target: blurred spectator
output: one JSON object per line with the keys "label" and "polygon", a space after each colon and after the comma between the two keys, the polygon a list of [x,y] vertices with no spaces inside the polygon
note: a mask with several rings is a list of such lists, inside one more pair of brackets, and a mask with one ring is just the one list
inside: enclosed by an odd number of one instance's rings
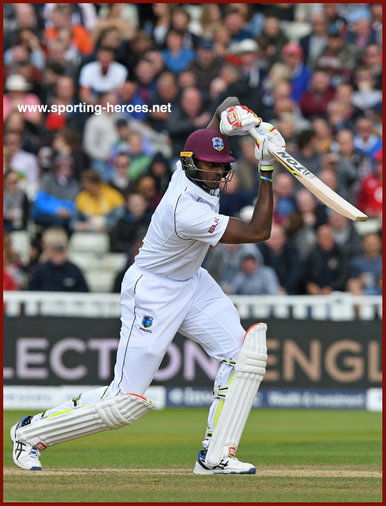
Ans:
{"label": "blurred spectator", "polygon": [[229,30],[230,38],[230,42],[238,42],[242,40],[251,38],[252,34],[245,28],[245,21],[240,11],[231,7],[226,14],[224,20],[225,27]]}
{"label": "blurred spectator", "polygon": [[116,104],[116,96],[110,93],[102,94],[99,100],[99,104],[101,109],[100,113],[96,112],[88,118],[85,124],[83,139],[83,150],[89,156],[91,168],[97,171],[103,180],[108,180],[111,174],[109,168],[108,163],[112,146],[118,137],[116,125],[116,121],[118,118],[117,114],[110,109]]}
{"label": "blurred spectator", "polygon": [[120,218],[110,232],[110,250],[113,252],[121,253],[129,251],[139,236],[143,237],[147,230],[150,220],[151,215],[147,209],[147,202],[143,195],[136,193],[130,193],[126,198],[124,215]]}
{"label": "blurred spectator", "polygon": [[374,128],[374,126],[371,120],[365,117],[357,119],[355,126],[354,147],[359,151],[370,157],[373,157],[375,153],[382,148],[382,142]]}
{"label": "blurred spectator", "polygon": [[240,67],[243,77],[251,88],[256,88],[262,85],[264,73],[262,69],[262,65],[260,59],[260,54],[259,47],[255,40],[251,39],[244,39],[237,45],[236,52],[240,61]]}
{"label": "blurred spectator", "polygon": [[15,61],[15,51],[19,50],[20,46],[23,46],[27,52],[27,59],[36,69],[42,70],[45,65],[45,56],[39,39],[32,29],[28,28],[21,28],[16,34],[15,45],[4,51],[4,66],[6,67],[12,65]]}
{"label": "blurred spectator", "polygon": [[317,59],[316,65],[318,69],[326,70],[329,74],[331,80],[331,84],[335,87],[342,82],[349,82],[359,62],[361,57],[359,49],[355,45],[347,43],[344,38],[338,25],[334,24],[330,24],[328,30],[328,34],[327,45]]}
{"label": "blurred spectator", "polygon": [[332,99],[327,105],[327,109],[328,121],[335,133],[336,133],[343,129],[353,129],[354,125],[354,108],[352,104],[346,101],[337,99]]}
{"label": "blurred spectator", "polygon": [[[117,89],[116,93],[116,97],[119,104],[124,106],[125,110],[123,112],[127,117],[142,121],[146,121],[147,117],[147,113],[144,111],[144,107],[145,103],[142,99],[139,92],[138,88],[138,84],[135,80],[126,79],[126,81]],[[126,109],[130,106],[130,112]]]}
{"label": "blurred spectator", "polygon": [[188,69],[192,71],[195,74],[196,78],[197,87],[203,91],[208,92],[213,79],[218,76],[220,70],[224,62],[222,57],[218,56],[214,51],[213,42],[210,40],[201,39],[198,44],[196,51],[196,57],[189,63]]}
{"label": "blurred spectator", "polygon": [[83,189],[78,195],[76,199],[76,215],[71,224],[71,228],[75,231],[96,231],[105,232],[110,230],[116,223],[119,218],[123,213],[124,199],[120,192],[119,192],[102,181],[99,175],[96,171],[90,169],[82,172],[81,179]]}
{"label": "blurred spectator", "polygon": [[273,268],[262,265],[262,256],[258,249],[246,248],[240,256],[240,263],[239,272],[235,275],[230,284],[230,288],[229,293],[233,295],[277,295],[279,292],[279,281]]}
{"label": "blurred spectator", "polygon": [[298,104],[302,96],[307,89],[312,73],[310,69],[305,66],[303,51],[300,45],[295,43],[286,43],[282,49],[282,57],[285,64],[289,67],[291,74],[291,85],[292,89],[291,98]]}
{"label": "blurred spectator", "polygon": [[146,138],[137,132],[132,132],[129,137],[128,150],[131,160],[128,173],[130,181],[135,181],[148,170],[152,159],[153,151],[151,148],[146,146]]}
{"label": "blurred spectator", "polygon": [[178,102],[173,108],[167,124],[167,129],[171,138],[174,156],[179,157],[180,152],[183,151],[184,146],[187,136],[197,129],[206,127],[212,117],[209,112],[205,110],[202,96],[199,90],[194,87],[184,89]]}
{"label": "blurred spectator", "polygon": [[3,273],[6,277],[6,284],[10,287],[6,289],[16,290],[17,289],[21,289],[25,288],[26,278],[23,271],[23,265],[21,260],[18,254],[14,250],[12,244],[12,235],[8,232],[4,231],[3,236]]}
{"label": "blurred spectator", "polygon": [[154,155],[148,170],[147,175],[149,175],[154,179],[156,191],[162,196],[166,191],[170,181],[172,174],[168,162],[168,160],[159,152]]}
{"label": "blurred spectator", "polygon": [[25,151],[35,154],[37,153],[36,147],[39,140],[39,137],[34,133],[30,131],[28,122],[23,118],[23,113],[14,110],[9,113],[7,120],[4,123],[4,132],[12,131],[21,134],[21,148]]}
{"label": "blurred spectator", "polygon": [[237,216],[239,212],[243,207],[247,206],[252,205],[256,195],[253,191],[244,190],[239,187],[239,181],[238,174],[234,173],[231,181],[227,184],[225,192],[221,197],[220,202],[220,213],[229,216]]}
{"label": "blurred spectator", "polygon": [[231,34],[229,28],[222,24],[215,26],[214,31],[213,40],[215,53],[224,58],[227,58],[229,54],[228,52],[228,48],[230,44],[230,40]]}
{"label": "blurred spectator", "polygon": [[301,275],[301,265],[300,256],[290,240],[287,239],[284,227],[274,222],[271,231],[271,235],[269,239],[259,244],[259,248],[263,257],[264,265],[273,268],[278,278],[280,285],[279,292],[284,294],[293,295],[298,294],[299,282]]}
{"label": "blurred spectator", "polygon": [[298,41],[303,51],[305,65],[311,69],[315,68],[317,61],[319,55],[325,47],[327,42],[327,28],[328,26],[325,14],[321,12],[316,12],[312,15],[311,26],[312,31],[307,35],[303,37]]}
{"label": "blurred spectator", "polygon": [[94,45],[91,35],[85,27],[79,24],[72,24],[72,8],[71,4],[56,4],[52,9],[50,16],[51,26],[47,27],[44,32],[44,35],[47,41],[56,40],[58,37],[58,32],[63,28],[71,27],[72,42],[82,54],[87,55],[92,53]]}
{"label": "blurred spectator", "polygon": [[144,29],[149,36],[153,39],[157,47],[164,48],[166,44],[166,37],[168,32],[171,25],[171,13],[172,5],[165,3],[156,3],[151,5],[154,13],[154,20],[147,20],[144,25]]}
{"label": "blurred spectator", "polygon": [[274,198],[274,221],[280,224],[290,214],[295,211],[295,188],[294,183],[295,179],[289,173],[283,172],[276,175],[273,186]]}
{"label": "blurred spectator", "polygon": [[370,174],[372,170],[370,160],[364,153],[357,150],[354,145],[354,134],[352,130],[344,129],[337,132],[336,137],[337,144],[335,149],[336,149],[340,156],[344,158],[346,162],[351,164],[355,169],[358,178],[361,179],[365,176]]}
{"label": "blurred spectator", "polygon": [[149,175],[142,175],[137,181],[134,190],[142,196],[144,197],[147,203],[147,210],[152,214],[155,210],[159,203],[161,199],[161,195],[159,193],[156,189],[155,181],[153,177]]}
{"label": "blurred spectator", "polygon": [[135,70],[135,75],[138,86],[138,93],[140,98],[144,103],[148,104],[155,98],[157,90],[155,80],[157,70],[156,69],[150,60],[143,56],[136,65]]}
{"label": "blurred spectator", "polygon": [[39,182],[39,168],[36,156],[21,149],[21,134],[17,132],[9,131],[5,133],[4,147],[6,156],[8,161],[4,168],[12,169],[19,177],[21,188],[26,192],[29,199],[33,198],[38,188]]}
{"label": "blurred spectator", "polygon": [[334,235],[335,242],[344,253],[350,258],[360,253],[360,244],[361,242],[360,237],[352,221],[338,213],[334,211],[329,211],[328,216],[328,223],[331,227]]}
{"label": "blurred spectator", "polygon": [[[22,75],[16,74],[12,74],[6,79],[5,86],[6,92],[3,97],[3,120],[6,120],[10,113],[15,110],[23,113],[23,118],[27,121],[35,125],[39,125],[41,123],[42,115],[40,111],[36,110],[36,107],[41,105],[39,97],[32,93],[27,93],[31,86]],[[19,111],[18,106],[27,106],[23,111]]]}
{"label": "blurred spectator", "polygon": [[55,84],[55,90],[53,95],[49,101],[51,106],[54,105],[58,112],[54,112],[52,111],[47,114],[45,121],[46,129],[51,129],[55,122],[62,121],[65,125],[61,126],[71,130],[81,131],[87,118],[87,113],[77,111],[73,106],[76,102],[77,99],[75,89],[75,84],[74,79],[70,76],[64,75],[58,77]]}
{"label": "blurred spectator", "polygon": [[212,3],[203,4],[200,20],[201,30],[201,36],[206,39],[213,39],[216,27],[222,26],[222,17],[221,10],[218,4]]}
{"label": "blurred spectator", "polygon": [[[315,133],[312,129],[306,129],[300,131],[297,136],[297,149],[293,152],[293,156],[302,164],[309,170],[317,176],[321,169],[321,158],[318,152],[317,147],[317,139]],[[301,186],[299,182],[296,182],[296,187],[300,188]]]}
{"label": "blurred spectator", "polygon": [[172,10],[172,29],[179,31],[183,34],[183,49],[192,49],[197,47],[198,37],[190,30],[191,22],[191,17],[188,11],[182,6],[174,6]]}
{"label": "blurred spectator", "polygon": [[372,75],[375,80],[375,88],[378,90],[382,90],[382,51],[381,47],[377,44],[368,44],[365,49],[363,59],[363,63],[364,67],[370,71]]}
{"label": "blurred spectator", "polygon": [[17,230],[26,230],[29,210],[29,204],[28,199],[24,191],[20,189],[18,185],[19,181],[18,174],[11,170],[7,170],[3,176],[3,230],[10,232]]}
{"label": "blurred spectator", "polygon": [[353,94],[353,105],[359,108],[364,114],[374,106],[382,101],[382,93],[381,89],[375,89],[375,78],[372,73],[370,69],[363,67],[356,70],[355,75],[355,82],[357,86],[357,90]]}
{"label": "blurred spectator", "polygon": [[350,278],[347,283],[347,290],[356,295],[382,295],[382,253],[381,255],[382,243],[379,234],[371,233],[365,235],[362,240],[362,254],[358,255],[351,260],[350,267]]}
{"label": "blurred spectator", "polygon": [[9,4],[12,8],[12,14],[14,15],[7,19],[4,25],[4,50],[16,44],[18,34],[21,29],[30,29],[40,37],[40,34],[37,19],[33,5],[26,3],[15,3]]}
{"label": "blurred spectator", "polygon": [[322,3],[322,12],[326,17],[328,26],[334,25],[337,26],[343,38],[347,32],[347,21],[344,16],[340,14],[340,9],[341,11],[342,4],[332,3]]}
{"label": "blurred spectator", "polygon": [[130,179],[128,175],[131,159],[129,153],[124,151],[116,154],[112,161],[112,173],[111,177],[108,181],[109,186],[120,192],[125,199],[130,191]]}
{"label": "blurred spectator", "polygon": [[54,161],[52,171],[43,175],[40,187],[35,197],[31,215],[36,224],[46,227],[57,226],[69,230],[70,221],[75,217],[75,199],[80,190],[80,183],[74,178],[73,163],[71,156],[59,156]]}
{"label": "blurred spectator", "polygon": [[282,50],[288,42],[288,38],[281,28],[280,22],[280,18],[273,14],[273,15],[270,14],[265,17],[261,34],[256,38],[261,52],[262,62],[264,62],[264,69],[268,72],[273,64],[281,60]]}
{"label": "blurred spectator", "polygon": [[302,187],[297,191],[296,196],[296,206],[297,212],[299,212],[305,225],[313,227],[314,230],[316,230],[322,225],[326,223],[327,219],[326,210],[325,206],[321,203],[306,189]]}
{"label": "blurred spectator", "polygon": [[188,67],[189,63],[195,58],[195,54],[192,49],[188,49],[183,47],[184,32],[173,28],[169,30],[166,40],[166,48],[162,52],[166,68],[177,74]]}
{"label": "blurred spectator", "polygon": [[332,130],[329,123],[326,119],[318,117],[312,121],[312,130],[314,131],[316,139],[316,149],[318,153],[322,154],[330,151],[332,144],[333,135]]}
{"label": "blurred spectator", "polygon": [[355,8],[348,18],[349,22],[349,27],[346,38],[348,43],[351,43],[361,50],[364,50],[367,45],[377,43],[376,33],[373,29],[372,24],[371,14],[367,6],[363,5]]}
{"label": "blurred spectator", "polygon": [[316,70],[311,77],[310,88],[302,94],[300,101],[300,106],[303,116],[307,119],[313,119],[316,117],[321,117],[325,116],[329,102],[334,99],[335,91],[331,86],[329,76],[327,72],[322,70]]}
{"label": "blurred spectator", "polygon": [[317,244],[311,251],[305,262],[304,274],[304,278],[306,293],[312,295],[326,295],[334,291],[344,291],[347,283],[349,265],[347,256],[337,246],[331,226],[326,224],[319,227],[317,231]]}
{"label": "blurred spectator", "polygon": [[239,185],[241,189],[255,192],[255,196],[259,188],[259,179],[257,176],[257,162],[255,156],[254,157],[255,141],[249,136],[243,136],[240,141],[241,147],[241,155],[237,159],[236,165],[237,169],[237,174],[239,181]]}
{"label": "blurred spectator", "polygon": [[229,291],[229,286],[234,277],[239,270],[240,264],[240,256],[243,250],[243,244],[231,244],[219,243],[214,247],[210,248],[203,264],[210,274],[227,294]]}
{"label": "blurred spectator", "polygon": [[136,31],[130,19],[132,13],[131,9],[125,16],[125,11],[127,7],[125,4],[117,3],[110,4],[106,4],[106,12],[101,15],[99,12],[98,20],[94,27],[92,34],[94,40],[98,40],[107,30],[114,29],[118,31],[119,37],[121,39],[131,39],[135,37]]}
{"label": "blurred spectator", "polygon": [[[157,93],[153,101],[149,104],[150,108],[150,111],[148,115],[150,126],[158,132],[167,131],[167,122],[170,116],[173,105],[178,96],[179,91],[175,74],[169,71],[163,71],[157,79]],[[169,110],[164,111],[160,109],[158,110],[152,110],[154,105],[161,106],[167,106]]]}
{"label": "blurred spectator", "polygon": [[102,47],[97,51],[96,60],[86,64],[82,68],[80,72],[79,79],[80,90],[79,92],[81,100],[89,104],[96,104],[99,96],[103,93],[111,92],[122,86],[126,79],[127,75],[127,69],[121,64],[114,60],[114,51],[106,47]]}
{"label": "blurred spectator", "polygon": [[383,156],[381,148],[374,154],[375,169],[375,173],[367,176],[362,180],[360,186],[356,204],[359,209],[371,218],[382,218],[382,190],[383,186],[382,182],[383,178],[382,174],[383,172]]}
{"label": "blurred spectator", "polygon": [[335,191],[344,198],[349,201],[353,201],[353,198],[351,190],[357,179],[357,173],[352,164],[348,163],[344,158],[339,156],[337,153],[329,152],[323,154],[321,161],[322,171],[326,170],[330,170],[334,172],[337,180],[337,188]]}
{"label": "blurred spectator", "polygon": [[83,274],[78,267],[67,259],[67,236],[63,229],[59,228],[49,228],[43,234],[42,241],[43,251],[39,263],[32,274],[29,284],[29,290],[36,291],[75,292],[88,292],[89,290]]}

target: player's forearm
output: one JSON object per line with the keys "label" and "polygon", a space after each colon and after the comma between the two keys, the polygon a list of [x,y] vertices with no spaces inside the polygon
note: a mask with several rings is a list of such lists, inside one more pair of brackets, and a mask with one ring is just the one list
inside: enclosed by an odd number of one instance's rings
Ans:
{"label": "player's forearm", "polygon": [[249,222],[243,221],[236,218],[230,218],[226,229],[221,239],[221,242],[231,244],[256,243],[269,239],[271,232],[273,213],[273,198],[272,183],[268,181],[262,180],[258,199],[256,203],[252,217]]}
{"label": "player's forearm", "polygon": [[240,100],[236,97],[228,97],[218,106],[212,118],[207,127],[209,129],[214,129],[220,131],[219,127],[221,118],[221,113],[228,108],[235,105],[240,105]]}

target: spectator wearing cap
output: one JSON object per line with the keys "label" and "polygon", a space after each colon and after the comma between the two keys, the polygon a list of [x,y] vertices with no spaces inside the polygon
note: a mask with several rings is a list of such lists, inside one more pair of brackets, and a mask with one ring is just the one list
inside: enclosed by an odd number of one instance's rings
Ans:
{"label": "spectator wearing cap", "polygon": [[73,161],[71,156],[57,156],[53,163],[52,171],[43,175],[40,186],[35,198],[31,215],[35,223],[44,227],[58,226],[69,230],[70,221],[75,215],[75,200],[80,190],[80,183],[74,178]]}
{"label": "spectator wearing cap", "polygon": [[42,118],[42,113],[34,108],[41,106],[41,102],[38,96],[32,93],[27,93],[31,88],[31,86],[21,74],[12,74],[7,77],[5,84],[5,88],[6,92],[3,97],[3,119],[5,122],[11,111],[16,110],[19,105],[27,106],[23,112],[24,119],[34,125],[40,125]]}
{"label": "spectator wearing cap", "polygon": [[123,213],[124,199],[121,193],[102,181],[99,175],[95,170],[87,169],[81,173],[81,181],[83,188],[77,196],[75,201],[76,209],[76,213],[70,225],[72,230],[77,231],[87,231],[108,232],[116,223],[119,218]]}
{"label": "spectator wearing cap", "polygon": [[372,17],[370,11],[366,5],[362,5],[355,8],[348,17],[349,23],[350,23],[346,38],[347,42],[354,45],[361,50],[364,51],[367,45],[377,43],[376,33],[372,26]]}
{"label": "spectator wearing cap", "polygon": [[382,141],[379,136],[373,125],[372,121],[368,118],[364,117],[360,117],[356,122],[355,126],[355,130],[354,145],[357,150],[361,152],[370,157],[372,157],[378,150],[382,149]]}
{"label": "spectator wearing cap", "polygon": [[235,52],[238,56],[240,61],[240,68],[243,76],[247,82],[249,87],[254,88],[261,87],[264,75],[260,59],[259,47],[257,43],[254,39],[244,39],[236,46]]}
{"label": "spectator wearing cap", "polygon": [[17,230],[26,230],[29,210],[29,204],[27,196],[25,192],[19,188],[19,179],[17,174],[11,170],[6,170],[3,176],[3,229],[9,232]]}
{"label": "spectator wearing cap", "polygon": [[302,95],[300,101],[300,108],[303,115],[306,119],[311,120],[315,119],[317,117],[325,117],[329,102],[335,98],[335,91],[330,84],[329,74],[323,70],[316,70],[312,75],[310,82],[310,87]]}
{"label": "spectator wearing cap", "polygon": [[210,86],[213,79],[218,76],[220,70],[224,63],[223,58],[217,55],[214,50],[213,41],[206,39],[200,39],[196,49],[196,56],[194,60],[190,62],[188,69],[192,71],[195,75],[198,88],[199,88],[208,94]]}
{"label": "spectator wearing cap", "polygon": [[357,207],[371,218],[381,218],[382,214],[382,187],[383,159],[382,149],[379,149],[374,155],[375,173],[365,177],[362,181],[359,189],[357,201]]}
{"label": "spectator wearing cap", "polygon": [[80,99],[90,104],[96,104],[97,100],[100,94],[117,90],[125,82],[128,73],[126,67],[114,60],[115,57],[113,49],[106,47],[102,47],[97,51],[96,60],[86,64],[82,68],[79,75]]}
{"label": "spectator wearing cap", "polygon": [[323,12],[316,12],[312,15],[311,22],[311,33],[303,37],[299,41],[299,43],[302,48],[304,56],[304,61],[306,66],[311,69],[315,69],[317,58],[327,44],[327,28],[328,26],[326,17]]}
{"label": "spectator wearing cap", "polygon": [[63,28],[71,27],[71,40],[75,47],[84,55],[88,55],[92,53],[94,46],[93,40],[88,30],[83,26],[79,24],[72,24],[72,6],[69,4],[56,4],[51,11],[50,16],[51,26],[47,27],[44,32],[44,35],[47,41],[57,40],[58,36],[58,32]]}
{"label": "spectator wearing cap", "polygon": [[192,49],[188,49],[183,47],[184,32],[174,28],[171,28],[168,33],[166,40],[166,48],[161,52],[167,69],[177,74],[186,69],[191,61],[195,59],[195,53]]}
{"label": "spectator wearing cap", "polygon": [[29,201],[33,199],[38,188],[39,184],[39,170],[38,161],[36,155],[23,150],[22,147],[22,139],[21,134],[17,131],[8,131],[5,133],[4,144],[4,165],[5,169],[11,169],[18,174],[20,182],[20,186],[27,194]]}
{"label": "spectator wearing cap", "polygon": [[43,233],[42,240],[43,251],[39,261],[31,276],[28,289],[33,291],[64,292],[88,292],[89,290],[87,283],[81,271],[77,265],[68,260],[68,255],[67,251],[68,243],[66,232],[60,228],[49,228]]}
{"label": "spectator wearing cap", "polygon": [[331,24],[328,28],[327,35],[328,33],[327,44],[316,60],[316,65],[318,69],[324,69],[328,71],[333,84],[335,87],[342,82],[349,82],[351,79],[354,71],[360,62],[361,54],[360,50],[354,45],[347,42],[341,32],[341,28],[336,24]]}
{"label": "spectator wearing cap", "polygon": [[282,55],[284,63],[289,67],[291,74],[291,88],[292,86],[291,98],[298,104],[303,94],[307,89],[312,73],[310,69],[304,65],[304,60],[303,51],[300,45],[296,43],[286,43],[282,50]]}

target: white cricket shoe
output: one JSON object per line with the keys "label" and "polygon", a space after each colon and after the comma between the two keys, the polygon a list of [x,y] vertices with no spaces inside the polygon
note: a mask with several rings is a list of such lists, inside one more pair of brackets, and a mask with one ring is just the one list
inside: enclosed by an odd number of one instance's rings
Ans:
{"label": "white cricket shoe", "polygon": [[37,471],[42,469],[41,464],[39,459],[40,453],[36,447],[32,446],[27,443],[22,442],[17,439],[17,429],[22,426],[30,423],[31,416],[25,417],[11,428],[10,432],[10,436],[13,444],[13,460],[16,465],[20,468],[26,470]]}
{"label": "white cricket shoe", "polygon": [[192,474],[210,475],[217,474],[256,474],[256,468],[252,464],[239,461],[236,457],[227,457],[222,460],[217,466],[213,467],[208,466],[205,462],[206,450],[200,450],[198,453],[198,457]]}

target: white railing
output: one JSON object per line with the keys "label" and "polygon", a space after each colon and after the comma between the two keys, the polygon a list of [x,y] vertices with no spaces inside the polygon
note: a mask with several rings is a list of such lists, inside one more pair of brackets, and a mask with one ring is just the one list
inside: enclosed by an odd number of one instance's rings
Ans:
{"label": "white railing", "polygon": [[[234,296],[230,297],[238,310],[242,319],[287,318],[344,321],[353,320],[357,318],[364,320],[382,319],[382,296],[356,296],[343,292],[334,292],[325,296]],[[29,292],[5,291],[4,296],[5,309],[3,314],[8,317],[27,316],[61,316],[84,317],[120,317],[120,294],[44,292]]]}

